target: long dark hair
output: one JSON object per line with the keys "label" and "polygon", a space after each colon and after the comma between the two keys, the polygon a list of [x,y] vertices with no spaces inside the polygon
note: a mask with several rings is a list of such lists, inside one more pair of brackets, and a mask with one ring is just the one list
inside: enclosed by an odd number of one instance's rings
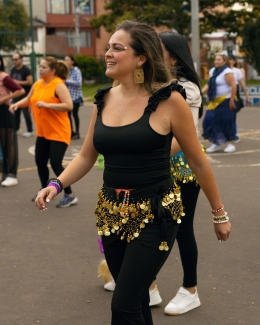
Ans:
{"label": "long dark hair", "polygon": [[[199,77],[195,70],[189,46],[184,36],[181,35],[175,32],[171,32],[167,31],[168,32],[160,32],[159,36],[166,49],[169,53],[170,57],[171,57],[177,60],[176,67],[176,76],[178,80],[182,77],[196,84],[199,88],[201,93],[201,87]],[[203,100],[199,109],[199,118],[201,118],[203,114]]]}
{"label": "long dark hair", "polygon": [[5,71],[5,68],[3,58],[0,54],[0,71]]}

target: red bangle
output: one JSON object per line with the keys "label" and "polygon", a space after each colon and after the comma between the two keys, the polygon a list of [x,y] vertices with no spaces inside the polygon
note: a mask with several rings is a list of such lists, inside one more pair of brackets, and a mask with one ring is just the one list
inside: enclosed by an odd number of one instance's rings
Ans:
{"label": "red bangle", "polygon": [[224,205],[221,206],[221,207],[215,210],[211,210],[212,213],[216,213],[224,209]]}

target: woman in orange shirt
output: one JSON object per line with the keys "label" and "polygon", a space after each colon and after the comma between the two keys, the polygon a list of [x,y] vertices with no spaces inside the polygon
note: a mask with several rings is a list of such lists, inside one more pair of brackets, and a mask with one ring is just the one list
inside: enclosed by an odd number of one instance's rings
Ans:
{"label": "woman in orange shirt", "polygon": [[[70,143],[71,133],[70,123],[68,115],[68,112],[71,111],[73,106],[70,94],[64,82],[67,78],[69,73],[68,69],[65,63],[61,61],[57,61],[54,57],[45,57],[40,61],[39,72],[41,79],[35,82],[27,97],[16,103],[10,106],[11,111],[31,105],[37,130],[36,135],[35,159],[42,188],[46,187],[49,177],[49,170],[47,165],[49,160],[54,173],[58,176],[64,169],[62,165],[62,161],[67,148]],[[70,186],[64,189],[65,195],[56,206],[59,207],[67,207],[76,203],[78,200],[73,193]]]}

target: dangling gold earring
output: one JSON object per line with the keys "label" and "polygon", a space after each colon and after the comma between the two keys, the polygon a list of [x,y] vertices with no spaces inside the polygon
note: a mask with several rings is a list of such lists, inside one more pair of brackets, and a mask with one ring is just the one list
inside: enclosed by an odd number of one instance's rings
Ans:
{"label": "dangling gold earring", "polygon": [[144,73],[143,69],[138,66],[137,67],[134,71],[134,83],[139,84],[145,83],[144,82]]}

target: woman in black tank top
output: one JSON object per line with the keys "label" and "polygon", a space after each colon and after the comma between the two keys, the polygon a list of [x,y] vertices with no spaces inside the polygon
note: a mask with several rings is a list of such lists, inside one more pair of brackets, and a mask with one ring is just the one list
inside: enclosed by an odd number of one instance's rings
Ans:
{"label": "woman in black tank top", "polygon": [[110,39],[105,57],[106,63],[106,75],[119,81],[120,85],[114,88],[106,87],[98,91],[87,135],[81,151],[57,179],[51,179],[47,187],[39,192],[35,202],[39,210],[44,211],[48,202],[61,191],[62,187],[66,187],[80,179],[93,167],[99,153],[103,154],[105,162],[104,177],[104,184],[99,193],[95,211],[98,234],[102,236],[105,256],[112,275],[116,282],[116,286],[112,300],[112,325],[153,325],[149,302],[149,286],[168,257],[174,242],[178,225],[184,215],[179,188],[174,184],[170,174],[170,152],[172,138],[174,134],[209,201],[214,213],[213,220],[218,240],[227,240],[230,232],[230,223],[224,210],[210,166],[200,148],[190,110],[184,99],[185,93],[182,88],[175,83],[171,84],[169,75],[164,62],[160,40],[156,32],[146,24],[129,21],[125,21],[118,25],[115,32]]}

